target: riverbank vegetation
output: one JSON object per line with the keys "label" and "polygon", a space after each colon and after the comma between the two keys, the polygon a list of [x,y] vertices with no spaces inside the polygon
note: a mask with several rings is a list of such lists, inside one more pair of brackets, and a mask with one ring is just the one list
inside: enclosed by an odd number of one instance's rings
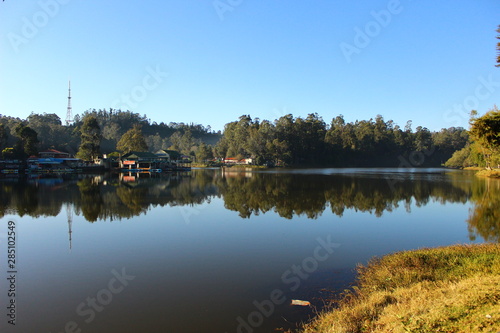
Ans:
{"label": "riverbank vegetation", "polygon": [[[477,112],[472,110],[471,114],[469,136],[469,142],[461,149],[455,152],[452,156],[444,165],[448,167],[464,168],[471,167],[479,167],[483,170],[491,170],[496,167],[500,167],[500,111],[496,106],[479,118]],[[495,177],[498,172],[491,172],[485,171],[478,175]]]}
{"label": "riverbank vegetation", "polygon": [[144,116],[129,111],[111,110],[88,110],[81,117],[76,115],[74,123],[64,127],[56,114],[32,114],[25,120],[0,115],[0,148],[5,158],[23,158],[49,148],[65,151],[85,158],[118,151],[125,152],[131,149],[131,132],[138,133],[133,137],[140,137],[141,145],[132,145],[141,151],[176,150],[199,163],[219,162],[228,157],[240,159],[249,158],[257,165],[354,167],[402,167],[443,166],[459,168],[475,166],[491,169],[500,164],[500,111],[495,107],[480,118],[472,111],[469,131],[459,127],[451,127],[434,133],[419,125],[413,131],[411,120],[402,128],[391,120],[386,121],[380,114],[374,119],[346,122],[342,115],[334,117],[328,125],[319,114],[310,114],[305,118],[286,115],[272,121],[255,119],[246,114],[226,125],[223,133],[211,131],[210,126],[179,123],[156,123]]}
{"label": "riverbank vegetation", "polygon": [[[0,115],[0,151],[4,158],[24,158],[37,152],[46,150],[51,148],[75,155],[80,150],[82,158],[92,157],[96,154],[111,153],[120,150],[119,142],[128,131],[138,127],[146,144],[141,148],[153,152],[163,149],[170,149],[178,151],[183,154],[194,156],[198,148],[204,144],[209,145],[215,145],[221,137],[222,133],[213,131],[210,127],[192,123],[158,123],[143,115],[129,111],[97,109],[86,110],[82,115],[76,115],[73,122],[68,125],[63,125],[61,119],[55,114],[39,114],[33,113],[25,119]],[[88,134],[91,133],[91,138],[87,138]]]}
{"label": "riverbank vegetation", "polygon": [[220,157],[252,158],[258,164],[324,166],[342,167],[355,166],[381,166],[404,167],[439,166],[447,160],[455,151],[463,148],[468,140],[467,132],[462,128],[453,127],[436,132],[432,132],[425,127],[417,126],[414,132],[411,120],[402,128],[391,120],[385,121],[381,115],[377,115],[374,119],[345,122],[343,115],[335,116],[328,125],[317,113],[309,114],[306,118],[294,117],[291,113],[273,121],[253,119],[248,115],[241,116],[239,120],[226,124],[222,138],[215,147],[214,154]]}
{"label": "riverbank vegetation", "polygon": [[496,178],[500,178],[500,170],[498,169],[496,170],[482,170],[476,173],[477,176],[484,177]]}
{"label": "riverbank vegetation", "polygon": [[[157,123],[144,116],[129,111],[92,109],[76,116],[73,123],[63,126],[60,118],[55,114],[32,114],[25,120],[12,117],[0,116],[0,148],[5,158],[20,158],[32,155],[34,151],[51,148],[75,154],[79,151],[82,158],[93,157],[97,154],[127,151],[130,140],[129,136],[131,130],[139,133],[145,144],[140,145],[142,151],[154,152],[163,149],[175,150],[192,157],[193,161],[203,163],[215,159],[219,161],[229,157],[241,159],[250,158],[257,165],[354,167],[359,166],[381,166],[404,167],[439,166],[451,157],[454,152],[463,148],[468,141],[467,131],[459,126],[433,132],[419,125],[413,131],[411,120],[402,128],[391,120],[385,121],[381,114],[372,119],[346,122],[341,114],[327,123],[317,114],[310,114],[305,118],[286,115],[272,121],[253,119],[248,115],[242,115],[239,120],[227,123],[223,132],[213,132],[209,126],[179,123]],[[87,138],[91,132],[93,138]]]}
{"label": "riverbank vegetation", "polygon": [[352,292],[347,292],[333,310],[321,314],[316,320],[305,327],[302,333],[411,332],[495,332],[500,329],[500,288],[500,244],[485,244],[481,245],[460,245],[430,249],[423,249],[397,253],[371,260],[368,265],[358,267],[358,276],[357,285]]}

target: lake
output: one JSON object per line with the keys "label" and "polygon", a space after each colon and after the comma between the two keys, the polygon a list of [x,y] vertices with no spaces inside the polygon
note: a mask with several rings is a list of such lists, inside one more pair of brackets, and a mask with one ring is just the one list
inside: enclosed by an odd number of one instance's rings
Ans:
{"label": "lake", "polygon": [[[190,172],[159,175],[90,175],[1,179],[0,184],[0,216],[1,280],[0,284],[1,332],[252,332],[274,332],[278,328],[289,329],[306,320],[353,283],[355,266],[372,258],[396,251],[463,243],[497,242],[500,236],[500,180],[478,178],[467,172],[441,169],[291,169],[247,170],[195,169]],[[291,299],[311,301],[312,307],[290,306]],[[13,252],[14,267],[7,266],[9,239]],[[8,235],[9,231],[15,233],[15,243]],[[15,316],[15,327],[7,322]]]}

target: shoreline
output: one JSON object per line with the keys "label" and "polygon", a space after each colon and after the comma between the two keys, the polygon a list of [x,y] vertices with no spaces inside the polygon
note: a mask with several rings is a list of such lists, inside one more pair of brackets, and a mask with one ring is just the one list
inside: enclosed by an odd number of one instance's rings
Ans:
{"label": "shoreline", "polygon": [[476,171],[475,175],[480,177],[495,178],[500,178],[500,169],[498,168],[494,168],[490,170],[485,168],[486,167],[467,167],[462,169],[462,170],[469,171]]}
{"label": "shoreline", "polygon": [[378,258],[374,258],[365,266],[358,266],[356,284],[352,291],[346,293],[340,300],[303,327],[301,333],[410,332],[487,332],[500,330],[500,288],[500,244],[491,243],[468,245],[455,245],[398,252]]}

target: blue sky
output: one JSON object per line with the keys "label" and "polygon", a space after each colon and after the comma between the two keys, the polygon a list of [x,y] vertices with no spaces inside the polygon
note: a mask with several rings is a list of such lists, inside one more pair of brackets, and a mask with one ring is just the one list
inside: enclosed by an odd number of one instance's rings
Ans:
{"label": "blue sky", "polygon": [[66,116],[68,79],[71,79],[73,114],[92,108],[121,108],[147,115],[152,121],[198,123],[221,131],[225,123],[236,120],[244,113],[256,118],[273,120],[288,113],[304,117],[317,111],[327,123],[340,113],[349,121],[368,119],[380,114],[402,126],[409,120],[433,130],[455,126],[468,127],[468,113],[473,107],[482,114],[500,102],[500,69],[495,67],[496,28],[500,23],[500,0],[413,1],[409,0],[338,1],[330,0],[305,1],[195,0],[132,1],[48,0],[32,1],[6,0],[0,4],[0,114],[25,118],[31,113],[57,113],[63,121]]}

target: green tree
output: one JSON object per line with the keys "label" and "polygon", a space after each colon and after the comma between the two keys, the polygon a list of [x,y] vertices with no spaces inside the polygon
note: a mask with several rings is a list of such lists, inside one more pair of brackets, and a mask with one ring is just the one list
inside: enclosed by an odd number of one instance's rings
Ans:
{"label": "green tree", "polygon": [[287,165],[296,163],[297,158],[298,160],[297,151],[300,147],[299,143],[300,137],[297,136],[295,123],[295,119],[292,114],[288,114],[281,117],[274,122],[275,127],[276,131],[276,139],[273,140],[273,145],[275,148],[277,153],[276,160],[280,163],[286,164]]}
{"label": "green tree", "polygon": [[364,120],[356,121],[355,126],[355,130],[356,138],[358,143],[357,148],[364,153],[372,153],[374,150],[374,144],[375,140],[374,133],[374,128],[373,123],[371,118],[369,121]]}
{"label": "green tree", "polygon": [[100,127],[97,120],[96,116],[89,115],[84,118],[84,122],[80,130],[81,134],[81,142],[77,156],[78,157],[85,160],[92,160],[96,158],[100,155],[100,145],[102,137]]}
{"label": "green tree", "polygon": [[24,157],[32,155],[36,155],[38,151],[37,148],[38,141],[39,143],[37,132],[28,126],[26,126],[22,123],[19,123],[15,129],[16,134],[19,139],[16,145],[16,151],[20,156]]}
{"label": "green tree", "polygon": [[500,111],[496,106],[481,117],[476,117],[477,113],[475,110],[471,114],[471,127],[469,132],[471,139],[480,145],[482,149],[487,168],[491,168],[492,165],[499,163],[500,157]]}
{"label": "green tree", "polygon": [[431,133],[427,128],[420,126],[419,125],[416,129],[415,135],[414,144],[416,151],[421,151],[419,152],[427,151],[431,150],[432,144],[432,137]]}
{"label": "green tree", "polygon": [[181,145],[182,135],[179,131],[175,131],[169,138],[169,142],[170,140],[171,144],[169,147],[170,150],[180,151],[181,149]]}
{"label": "green tree", "polygon": [[61,146],[67,143],[69,138],[64,137],[64,130],[60,118],[55,114],[46,114],[48,113],[38,114],[32,113],[27,118],[30,128],[34,129],[37,132],[40,143],[40,149],[46,149],[51,147],[54,148],[63,148],[59,146]]}
{"label": "green tree", "polygon": [[8,135],[6,127],[2,124],[0,122],[0,150],[2,150],[7,147],[8,141]]}
{"label": "green tree", "polygon": [[117,145],[117,150],[118,150],[125,154],[134,151],[141,152],[148,151],[148,147],[147,145],[140,125],[135,125],[129,130],[123,134]]}
{"label": "green tree", "polygon": [[444,165],[446,167],[457,168],[461,168],[471,166],[470,156],[471,154],[471,149],[470,145],[467,145],[467,146],[461,149],[454,152],[451,158],[446,161]]}
{"label": "green tree", "polygon": [[186,129],[180,139],[180,152],[186,155],[193,155],[195,152],[196,147],[199,141],[195,139],[192,135],[192,131],[190,129]]}
{"label": "green tree", "polygon": [[275,137],[275,128],[273,124],[266,120],[261,122],[257,121],[253,122],[249,129],[249,137],[247,143],[247,149],[253,159],[255,164],[259,165],[268,164],[272,162],[273,158],[273,151],[275,147],[273,147],[273,141]]}
{"label": "green tree", "polygon": [[327,132],[325,137],[325,141],[333,147],[335,151],[341,150],[342,148],[342,133],[344,129],[345,125],[345,121],[343,115],[336,116],[338,117],[332,119],[329,130]]}
{"label": "green tree", "polygon": [[200,163],[202,163],[205,161],[213,158],[212,148],[208,145],[203,142],[198,146],[198,147],[196,151],[196,161]]}

